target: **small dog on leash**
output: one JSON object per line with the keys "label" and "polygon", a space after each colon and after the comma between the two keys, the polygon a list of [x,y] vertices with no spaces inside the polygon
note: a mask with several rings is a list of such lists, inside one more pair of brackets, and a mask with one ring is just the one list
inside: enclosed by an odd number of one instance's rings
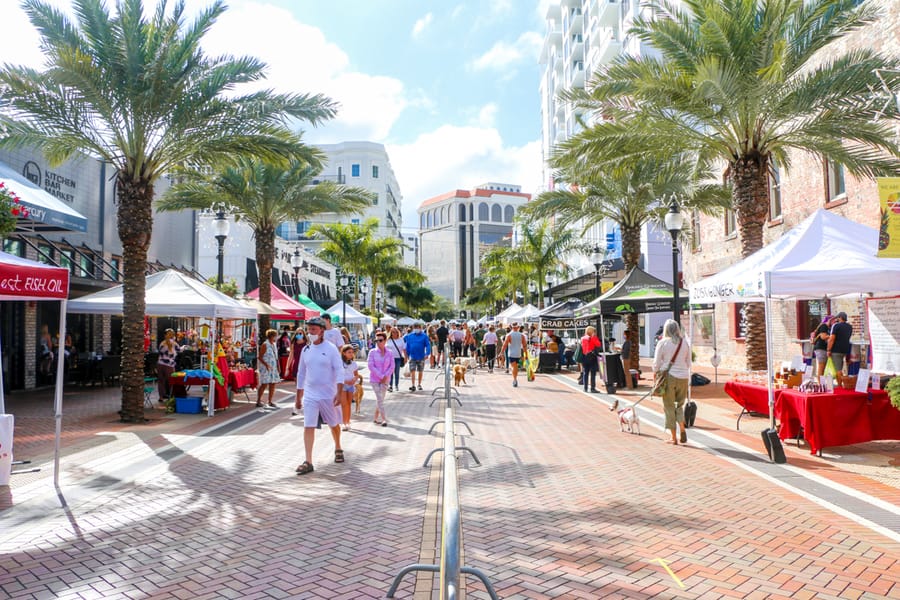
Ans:
{"label": "small dog on leash", "polygon": [[640,423],[637,411],[635,406],[628,406],[621,409],[617,412],[621,431],[627,431],[630,433],[640,435]]}
{"label": "small dog on leash", "polygon": [[454,386],[459,387],[460,383],[466,384],[465,375],[467,370],[466,366],[459,364],[452,366],[452,370],[454,379]]}
{"label": "small dog on leash", "polygon": [[473,357],[457,357],[454,361],[455,365],[460,365],[464,367],[469,370],[477,368],[477,359]]}
{"label": "small dog on leash", "polygon": [[359,382],[356,386],[353,397],[353,401],[355,404],[355,415],[361,415],[360,408],[364,393],[362,382]]}

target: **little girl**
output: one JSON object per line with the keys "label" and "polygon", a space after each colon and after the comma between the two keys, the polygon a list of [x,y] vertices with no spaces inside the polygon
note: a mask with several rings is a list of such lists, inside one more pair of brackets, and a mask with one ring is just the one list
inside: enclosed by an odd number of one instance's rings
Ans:
{"label": "little girl", "polygon": [[340,404],[342,412],[342,431],[350,431],[350,425],[351,405],[355,391],[357,385],[361,385],[363,380],[358,371],[358,367],[355,361],[355,350],[351,344],[345,344],[341,349],[341,356],[343,360],[344,368],[344,378],[340,396]]}

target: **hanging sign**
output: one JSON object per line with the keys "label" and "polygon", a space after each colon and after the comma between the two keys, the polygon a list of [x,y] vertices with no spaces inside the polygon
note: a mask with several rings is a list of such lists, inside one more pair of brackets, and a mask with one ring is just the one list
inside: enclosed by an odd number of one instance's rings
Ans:
{"label": "hanging sign", "polygon": [[872,357],[872,372],[878,373],[895,374],[900,373],[900,296],[889,298],[872,298],[867,300],[868,327]]}
{"label": "hanging sign", "polygon": [[877,256],[883,258],[900,258],[900,178],[878,178],[877,183],[880,202],[880,212],[878,246]]}

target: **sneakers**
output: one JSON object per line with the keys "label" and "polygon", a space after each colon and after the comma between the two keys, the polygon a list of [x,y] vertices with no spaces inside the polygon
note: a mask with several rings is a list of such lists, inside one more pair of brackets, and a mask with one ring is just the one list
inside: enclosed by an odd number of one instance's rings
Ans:
{"label": "sneakers", "polygon": [[393,387],[391,386],[389,386],[387,390],[389,392],[393,392]]}
{"label": "sneakers", "polygon": [[419,392],[420,391],[424,390],[423,389],[423,388],[420,384],[418,387]]}
{"label": "sneakers", "polygon": [[513,387],[518,387],[518,383],[517,380],[513,380]]}
{"label": "sneakers", "polygon": [[413,392],[416,391],[416,387],[417,386],[413,385],[411,386],[410,386],[409,390]]}

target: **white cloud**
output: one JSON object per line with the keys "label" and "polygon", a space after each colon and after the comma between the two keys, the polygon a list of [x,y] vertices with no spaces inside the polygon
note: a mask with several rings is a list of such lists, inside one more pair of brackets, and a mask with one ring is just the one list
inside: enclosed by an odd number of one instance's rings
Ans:
{"label": "white cloud", "polygon": [[476,123],[482,127],[494,127],[496,116],[500,107],[495,103],[492,102],[485,105],[479,110]]}
{"label": "white cloud", "polygon": [[464,12],[465,8],[464,4],[460,4],[455,6],[451,12],[450,17],[452,19],[456,19]]}
{"label": "white cloud", "polygon": [[519,63],[526,61],[536,62],[543,42],[541,35],[536,32],[525,32],[519,36],[515,42],[511,43],[503,41],[496,42],[487,52],[470,62],[470,67],[476,71],[487,70],[506,70]]}
{"label": "white cloud", "polygon": [[491,181],[521,185],[523,192],[535,193],[541,181],[541,158],[540,141],[536,140],[517,147],[505,145],[498,131],[493,128],[469,126],[463,127],[444,125],[435,130],[421,135],[410,144],[389,144],[387,148],[394,171],[400,184],[403,198],[403,217],[404,229],[416,228],[418,224],[416,209],[424,200],[457,189],[470,189],[479,184]]}
{"label": "white cloud", "polygon": [[430,25],[433,19],[433,14],[430,12],[424,16],[416,21],[413,27],[411,36],[415,39],[419,39],[428,26]]}

